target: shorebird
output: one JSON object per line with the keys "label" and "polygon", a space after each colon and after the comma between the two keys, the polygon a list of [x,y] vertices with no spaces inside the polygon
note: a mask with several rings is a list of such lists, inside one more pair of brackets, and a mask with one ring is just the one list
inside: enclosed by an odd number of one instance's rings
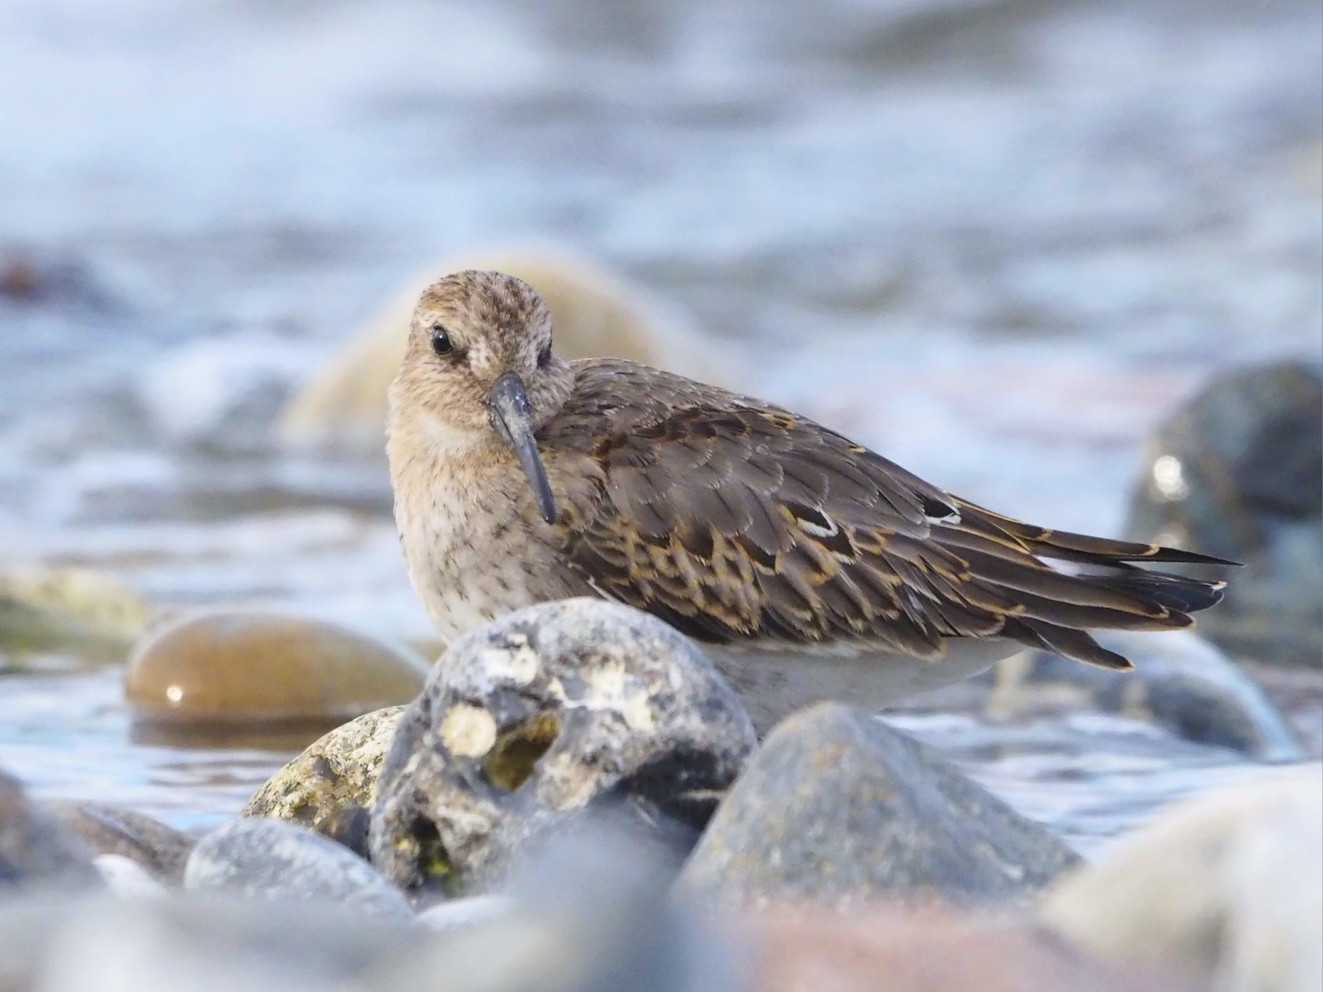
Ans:
{"label": "shorebird", "polygon": [[439,634],[448,640],[503,613],[535,603],[577,596],[602,596],[654,614],[699,643],[743,697],[760,732],[790,711],[818,699],[837,698],[880,707],[909,694],[967,678],[1020,649],[1038,647],[1110,669],[1131,669],[1130,660],[1097,644],[1091,629],[1158,630],[1192,626],[1191,613],[1216,604],[1226,583],[1146,570],[1137,561],[1229,564],[1197,553],[1053,530],[1002,516],[936,487],[844,436],[784,408],[633,362],[606,358],[565,362],[554,355],[549,311],[531,286],[498,272],[468,271],[447,275],[424,291],[414,311],[406,357],[391,387],[388,447],[397,521],[412,583]]}

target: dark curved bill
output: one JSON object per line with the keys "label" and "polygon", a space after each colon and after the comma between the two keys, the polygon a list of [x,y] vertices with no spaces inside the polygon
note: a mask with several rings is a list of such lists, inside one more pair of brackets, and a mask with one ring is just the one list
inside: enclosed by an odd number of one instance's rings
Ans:
{"label": "dark curved bill", "polygon": [[557,516],[555,501],[539,453],[530,421],[530,409],[524,382],[516,373],[507,372],[496,381],[489,394],[489,404],[492,423],[516,455],[530,483],[541,515],[546,522],[554,523]]}

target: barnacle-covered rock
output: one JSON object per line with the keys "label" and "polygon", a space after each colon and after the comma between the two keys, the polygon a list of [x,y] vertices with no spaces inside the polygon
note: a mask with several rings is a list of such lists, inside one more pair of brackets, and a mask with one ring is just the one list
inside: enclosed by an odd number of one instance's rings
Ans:
{"label": "barnacle-covered rock", "polygon": [[737,697],[693,644],[660,620],[621,605],[589,598],[541,605],[513,613],[456,641],[435,667],[423,694],[406,710],[382,770],[371,820],[370,857],[389,877],[412,893],[482,891],[499,880],[522,843],[569,816],[601,803],[621,804],[656,824],[682,824],[700,830],[756,743],[753,728]]}
{"label": "barnacle-covered rock", "polygon": [[369,712],[325,734],[267,781],[243,809],[242,815],[294,820],[340,842],[360,854],[366,854],[367,812],[375,799],[378,774],[405,707],[399,705]]}

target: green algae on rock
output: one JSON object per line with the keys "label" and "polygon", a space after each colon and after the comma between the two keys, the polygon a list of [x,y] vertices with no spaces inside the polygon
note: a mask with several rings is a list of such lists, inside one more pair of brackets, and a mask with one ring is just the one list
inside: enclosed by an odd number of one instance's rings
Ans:
{"label": "green algae on rock", "polygon": [[267,781],[245,806],[241,815],[293,820],[342,843],[361,854],[366,848],[366,812],[376,798],[377,777],[404,708],[393,706],[367,713],[326,733]]}

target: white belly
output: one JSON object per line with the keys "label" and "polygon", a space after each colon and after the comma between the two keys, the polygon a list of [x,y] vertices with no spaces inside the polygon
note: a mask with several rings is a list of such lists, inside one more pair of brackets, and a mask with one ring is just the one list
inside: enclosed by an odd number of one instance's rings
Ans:
{"label": "white belly", "polygon": [[699,645],[742,698],[760,737],[789,713],[821,700],[835,700],[878,710],[907,697],[967,679],[987,670],[996,662],[1025,649],[1021,645],[1003,639],[981,638],[951,640],[943,657],[927,660],[891,653],[854,653],[828,647],[820,654],[711,645]]}

